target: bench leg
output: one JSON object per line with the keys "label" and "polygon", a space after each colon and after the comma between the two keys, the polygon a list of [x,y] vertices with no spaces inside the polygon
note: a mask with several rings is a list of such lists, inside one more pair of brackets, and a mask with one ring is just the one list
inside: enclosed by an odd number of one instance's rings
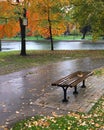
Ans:
{"label": "bench leg", "polygon": [[73,94],[78,94],[77,87],[76,85],[74,88],[74,90]]}
{"label": "bench leg", "polygon": [[81,87],[83,88],[86,88],[85,84],[85,80],[82,81],[83,83]]}
{"label": "bench leg", "polygon": [[68,102],[67,95],[67,91],[68,87],[62,87],[64,92],[64,99],[61,101],[65,102]]}

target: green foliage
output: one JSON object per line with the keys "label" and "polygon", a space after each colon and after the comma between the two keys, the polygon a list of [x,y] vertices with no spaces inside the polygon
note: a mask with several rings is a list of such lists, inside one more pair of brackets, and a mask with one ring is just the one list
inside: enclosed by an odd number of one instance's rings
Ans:
{"label": "green foliage", "polygon": [[78,23],[80,26],[81,27],[88,25],[91,25],[92,35],[93,33],[93,39],[97,39],[99,37],[97,36],[104,35],[104,22],[103,18],[104,14],[104,2],[102,0],[98,1],[92,0],[72,0],[71,3],[73,5],[72,14],[72,19],[74,19],[74,21]]}
{"label": "green foliage", "polygon": [[104,75],[104,68],[99,68],[101,69],[96,69],[94,72],[94,74],[99,76]]}

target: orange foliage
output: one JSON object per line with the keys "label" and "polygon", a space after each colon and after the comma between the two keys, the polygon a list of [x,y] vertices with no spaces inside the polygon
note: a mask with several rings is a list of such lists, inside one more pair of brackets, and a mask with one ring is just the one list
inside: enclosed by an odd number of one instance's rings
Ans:
{"label": "orange foliage", "polygon": [[19,24],[13,21],[12,21],[8,22],[8,23],[4,25],[0,25],[0,38],[2,38],[6,36],[7,37],[11,37],[16,35],[19,31]]}
{"label": "orange foliage", "polygon": [[32,35],[34,35],[34,33],[37,29],[38,31],[38,27],[39,19],[37,13],[31,14],[31,12],[28,12],[28,27],[26,27],[30,30],[31,30]]}
{"label": "orange foliage", "polygon": [[4,30],[5,36],[10,37],[15,36],[19,31],[19,24],[14,21],[9,21],[6,25],[5,23]]}
{"label": "orange foliage", "polygon": [[[52,29],[52,34],[54,35],[58,35],[62,34],[65,30],[66,28],[64,18],[61,13],[57,11],[57,8],[60,8],[64,6],[65,5],[67,5],[69,0],[58,0],[54,1],[50,0],[24,0],[24,3],[22,0],[22,4],[16,5],[13,6],[13,5],[6,1],[1,1],[0,4],[0,17],[7,18],[7,22],[5,23],[1,23],[4,25],[0,25],[0,37],[1,37],[5,36],[10,37],[14,36],[20,31],[19,22],[17,22],[17,20],[20,16],[22,19],[23,14],[21,15],[23,8],[26,8],[27,10],[28,24],[27,28],[28,28],[29,31],[30,29],[31,35],[35,35],[39,34],[45,37],[49,37],[50,36],[49,29],[49,20],[51,21]],[[55,13],[54,11],[55,9]]]}
{"label": "orange foliage", "polygon": [[3,32],[3,27],[5,26],[1,25],[0,26],[0,39],[4,37],[2,36],[4,36],[2,30]]}
{"label": "orange foliage", "polygon": [[36,32],[44,37],[48,37],[50,36],[49,27],[49,23],[48,19],[49,20],[51,21],[52,35],[59,35],[63,33],[66,29],[64,16],[61,13],[61,11],[59,11],[63,6],[68,4],[70,2],[67,0],[58,0],[54,1],[48,0],[38,0],[33,3],[32,4],[31,9],[29,10],[30,12],[28,14],[29,22],[28,29],[29,27],[32,32],[33,32],[33,36],[35,31]]}
{"label": "orange foliage", "polygon": [[11,37],[16,35],[17,33],[18,31],[19,33],[19,25],[17,21],[16,23],[15,16],[13,9],[14,11],[14,7],[10,5],[7,1],[1,1],[0,4],[0,19],[1,17],[0,22],[1,22],[0,29],[0,38],[2,38],[6,36],[7,37]]}
{"label": "orange foliage", "polygon": [[14,12],[13,11],[14,7],[10,5],[11,4],[6,1],[1,1],[0,4],[0,17],[7,18],[11,17],[12,15],[13,17]]}
{"label": "orange foliage", "polygon": [[[60,23],[59,22],[58,26],[54,26],[54,28],[52,28],[52,34],[53,36],[60,35],[65,31],[66,27],[64,24]],[[50,37],[49,26],[45,27],[40,27],[39,30],[39,34],[46,38],[49,37]]]}

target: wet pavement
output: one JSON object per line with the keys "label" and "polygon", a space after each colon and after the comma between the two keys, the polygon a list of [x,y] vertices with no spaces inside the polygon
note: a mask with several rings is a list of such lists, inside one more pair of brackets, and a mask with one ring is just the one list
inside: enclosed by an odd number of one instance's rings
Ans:
{"label": "wet pavement", "polygon": [[[71,89],[68,90],[69,100],[68,104],[63,104],[61,100],[62,100],[63,96],[63,92],[61,89],[54,86],[51,86],[51,83],[69,74],[78,70],[87,71],[92,71],[97,68],[104,66],[104,59],[102,58],[83,58],[85,59],[69,60],[42,66],[25,70],[23,70],[19,72],[12,73],[5,75],[1,75],[0,78],[0,130],[5,126],[9,126],[17,121],[21,119],[27,118],[27,117],[40,114],[41,115],[51,115],[53,111],[59,114],[66,114],[70,111],[75,111],[88,112],[94,104],[101,96],[104,92],[104,77],[99,78],[95,76],[90,76],[92,77],[88,78],[86,83],[87,87],[87,88],[83,90],[79,88],[78,90],[79,92],[78,96],[76,97],[72,95],[73,90]],[[99,90],[98,88],[99,85]]]}

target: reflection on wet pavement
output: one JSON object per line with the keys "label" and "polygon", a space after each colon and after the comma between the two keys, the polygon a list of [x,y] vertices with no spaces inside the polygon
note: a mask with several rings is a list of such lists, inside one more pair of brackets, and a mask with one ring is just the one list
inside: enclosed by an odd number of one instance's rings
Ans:
{"label": "reflection on wet pavement", "polygon": [[[41,110],[39,110],[39,107],[34,104],[35,101],[41,97],[49,93],[47,92],[51,92],[50,93],[56,90],[56,87],[52,87],[51,84],[52,82],[57,80],[75,71],[80,70],[89,70],[91,71],[96,68],[102,67],[104,64],[104,59],[102,58],[92,58],[94,59],[88,58],[83,58],[85,59],[69,60],[68,60],[60,62],[47,65],[45,65],[38,67],[25,70],[23,70],[19,72],[12,73],[7,75],[0,76],[0,125],[8,124],[8,120],[18,119],[21,118],[35,114],[41,114]],[[48,113],[47,109],[46,112]],[[18,116],[16,115],[17,113],[18,115]]]}

